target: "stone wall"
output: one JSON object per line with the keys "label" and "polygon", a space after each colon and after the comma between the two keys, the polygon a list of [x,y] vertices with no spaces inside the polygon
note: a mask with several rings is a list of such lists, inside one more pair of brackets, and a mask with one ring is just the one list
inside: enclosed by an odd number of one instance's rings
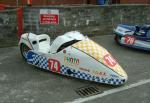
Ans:
{"label": "stone wall", "polygon": [[2,47],[16,45],[18,41],[17,34],[17,22],[16,9],[14,9],[10,8],[12,9],[7,9],[3,11],[0,11],[0,47]]}
{"label": "stone wall", "polygon": [[[101,35],[112,34],[113,29],[119,24],[121,23],[136,24],[150,23],[150,5],[117,5],[103,6],[83,5],[81,6],[61,6],[41,7],[24,7],[23,12],[24,26],[23,24],[24,29],[23,33],[27,32],[31,32],[39,34],[44,33],[48,34],[52,37],[55,37],[64,33],[68,31],[76,30],[80,31],[85,34],[90,36],[97,35]],[[0,47],[8,45],[9,46],[13,45],[17,45],[18,41],[17,34],[17,20],[16,9],[12,8],[9,8],[3,11],[0,11]],[[44,24],[40,24],[39,17],[40,8],[41,9],[51,9],[51,10],[55,9],[59,10],[59,24],[57,25]]]}
{"label": "stone wall", "polygon": [[[58,6],[50,7],[36,7],[24,8],[24,32],[32,32],[40,34],[41,33],[46,33],[52,36],[56,36],[64,33],[65,32],[73,30],[77,30],[89,35],[99,35],[112,34],[113,29],[119,24],[122,23],[137,24],[150,23],[150,5],[112,5],[110,6],[62,6],[56,7]],[[39,15],[40,9],[58,9],[59,11],[59,24],[57,25],[41,25],[39,21]]]}

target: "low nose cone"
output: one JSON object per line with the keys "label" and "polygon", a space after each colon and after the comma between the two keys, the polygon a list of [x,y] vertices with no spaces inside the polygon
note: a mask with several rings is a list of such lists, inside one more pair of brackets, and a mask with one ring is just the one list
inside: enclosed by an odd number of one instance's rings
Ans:
{"label": "low nose cone", "polygon": [[115,72],[119,75],[121,76],[122,80],[124,80],[124,82],[126,81],[128,77],[127,78],[127,74],[122,68],[119,64],[106,49],[99,45],[93,41],[89,39],[86,40],[78,42],[72,46],[76,48],[77,48],[82,51],[89,55],[98,61],[102,63],[110,69]]}
{"label": "low nose cone", "polygon": [[127,78],[127,74],[119,64],[112,56],[108,51],[107,54],[106,52],[103,56],[103,59],[102,63],[108,67],[121,76],[121,78],[125,80],[126,81],[128,77]]}

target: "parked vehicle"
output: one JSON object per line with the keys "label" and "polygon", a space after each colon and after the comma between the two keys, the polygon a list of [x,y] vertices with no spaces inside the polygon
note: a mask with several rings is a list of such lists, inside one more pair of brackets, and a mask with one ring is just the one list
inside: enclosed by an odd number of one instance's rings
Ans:
{"label": "parked vehicle", "polygon": [[150,51],[150,24],[145,24],[141,26],[135,25],[129,25],[119,24],[115,30],[114,28],[115,40],[116,42],[121,45],[126,46],[133,48],[140,49],[148,51]]}
{"label": "parked vehicle", "polygon": [[50,38],[48,35],[44,34],[38,35],[31,33],[26,33],[22,35],[19,43],[21,54],[25,61],[30,64],[46,70],[47,70],[64,75],[87,80],[102,83],[114,85],[119,85],[124,84],[127,80],[127,75],[126,73],[118,63],[107,50],[79,32],[75,31],[70,31],[72,32],[68,32],[61,36],[58,36],[54,41],[50,43]]}

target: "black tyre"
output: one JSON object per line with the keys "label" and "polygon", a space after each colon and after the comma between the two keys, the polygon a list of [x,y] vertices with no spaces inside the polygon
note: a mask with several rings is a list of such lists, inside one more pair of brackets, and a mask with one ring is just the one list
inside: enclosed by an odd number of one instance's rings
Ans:
{"label": "black tyre", "polygon": [[27,52],[31,49],[29,47],[24,44],[21,44],[20,47],[21,54],[24,60],[26,61],[27,59]]}
{"label": "black tyre", "polygon": [[115,38],[114,38],[117,44],[121,45],[120,43],[121,39],[121,36],[117,35],[115,35]]}

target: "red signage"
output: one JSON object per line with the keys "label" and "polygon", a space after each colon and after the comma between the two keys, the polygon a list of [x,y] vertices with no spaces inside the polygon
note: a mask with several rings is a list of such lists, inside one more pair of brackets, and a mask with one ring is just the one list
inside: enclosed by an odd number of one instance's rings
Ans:
{"label": "red signage", "polygon": [[41,10],[40,11],[40,24],[51,24],[55,25],[59,24],[59,11],[57,10],[43,9]]}
{"label": "red signage", "polygon": [[58,23],[58,15],[50,14],[41,14],[40,17],[40,23],[43,24],[52,24],[57,25]]}

